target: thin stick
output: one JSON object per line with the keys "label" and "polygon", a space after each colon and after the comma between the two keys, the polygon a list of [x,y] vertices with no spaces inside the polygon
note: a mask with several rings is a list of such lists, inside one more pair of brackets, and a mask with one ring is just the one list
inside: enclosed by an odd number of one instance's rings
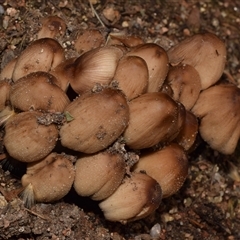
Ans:
{"label": "thin stick", "polygon": [[47,220],[52,220],[48,217],[46,217],[31,210],[27,208],[25,208],[25,210],[34,215],[42,219]]}
{"label": "thin stick", "polygon": [[91,0],[88,0],[89,3],[92,11],[93,13],[93,15],[95,15],[102,26],[106,28],[105,24],[103,23],[98,14],[94,8],[91,2]]}

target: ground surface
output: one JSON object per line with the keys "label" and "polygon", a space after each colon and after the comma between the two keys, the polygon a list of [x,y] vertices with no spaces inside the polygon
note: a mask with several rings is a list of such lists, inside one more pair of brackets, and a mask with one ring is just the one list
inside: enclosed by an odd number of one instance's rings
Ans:
{"label": "ground surface", "polygon": [[[21,200],[17,198],[14,189],[18,188],[20,184],[18,177],[6,170],[7,166],[3,164],[4,171],[0,167],[0,239],[111,239],[165,239],[169,240],[196,239],[240,239],[240,179],[238,171],[240,164],[237,153],[232,156],[224,156],[212,150],[202,142],[190,157],[190,163],[189,176],[180,192],[172,197],[165,199],[156,213],[143,220],[124,225],[105,221],[96,203],[78,197],[72,192],[61,201],[53,204],[37,204],[29,210],[24,207]],[[174,44],[188,36],[198,32],[207,31],[215,33],[226,43],[228,54],[224,78],[239,83],[240,79],[240,4],[238,0],[212,1],[149,1],[101,1],[93,6],[109,30],[118,29],[124,30],[130,33],[139,35],[146,41],[150,42],[154,41],[167,49]],[[78,31],[91,27],[102,27],[98,20],[93,14],[88,1],[72,0],[67,1],[49,0],[28,1],[20,0],[0,0],[0,61],[2,67],[12,58],[20,53],[34,37],[40,28],[39,19],[47,15],[58,15],[66,21],[68,30],[66,36],[61,40],[69,50],[71,56],[71,43]],[[109,15],[113,18],[108,20],[105,9],[115,10]],[[0,159],[4,157],[4,151],[1,147]],[[19,177],[19,170],[15,166],[15,171]]]}

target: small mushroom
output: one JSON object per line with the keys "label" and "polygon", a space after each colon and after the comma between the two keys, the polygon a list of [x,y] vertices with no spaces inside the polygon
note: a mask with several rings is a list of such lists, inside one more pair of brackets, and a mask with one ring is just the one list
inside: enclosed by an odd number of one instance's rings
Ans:
{"label": "small mushroom", "polygon": [[47,16],[43,18],[40,20],[41,24],[42,25],[40,30],[37,34],[37,37],[38,39],[43,38],[58,38],[64,35],[66,31],[66,25],[65,21],[61,18],[57,16]]}
{"label": "small mushroom", "polygon": [[83,53],[99,47],[102,47],[105,42],[105,38],[103,34],[100,30],[96,29],[85,29],[83,33],[78,35],[74,42],[74,46],[76,50],[79,54],[83,54]]}
{"label": "small mushroom", "polygon": [[187,155],[182,147],[175,143],[171,143],[170,145],[164,147],[164,148],[157,151],[144,154],[140,156],[139,160],[133,167],[133,172],[144,172],[153,178],[158,182],[161,187],[162,191],[162,197],[166,198],[176,193],[180,189],[184,182],[188,174],[188,160]]}
{"label": "small mushroom", "polygon": [[105,218],[110,221],[125,223],[136,220],[141,219],[149,215],[155,211],[159,206],[161,202],[162,197],[162,193],[161,188],[157,182],[152,178],[145,174],[141,173],[132,173],[131,177],[125,177],[123,182],[111,196],[102,201],[99,205],[104,214]]}
{"label": "small mushroom", "polygon": [[11,87],[10,83],[9,82],[9,81],[2,80],[1,82],[0,80],[0,111],[2,111],[8,104],[10,95],[9,97],[9,95]]}
{"label": "small mushroom", "polygon": [[169,49],[167,53],[168,53],[169,61],[171,65],[177,65],[180,63],[184,64],[188,64],[194,67],[198,72],[200,76],[201,82],[201,88],[205,89],[209,87],[218,81],[222,74],[225,66],[226,58],[226,48],[224,43],[215,35],[211,33],[203,33],[201,34],[196,34],[186,39]]}
{"label": "small mushroom", "polygon": [[166,52],[163,48],[156,44],[152,43],[146,43],[137,46],[131,49],[127,54],[127,56],[138,56],[142,58],[146,61],[148,67],[149,75],[149,79],[148,88],[147,92],[158,92],[160,89],[166,77],[168,72],[169,64],[168,56]]}
{"label": "small mushroom", "polygon": [[39,110],[47,112],[62,112],[64,109],[70,102],[66,93],[56,84],[59,84],[58,80],[54,76],[49,73],[45,72],[33,72],[21,78],[11,86],[10,95],[10,101],[12,106],[22,111]]}
{"label": "small mushroom", "polygon": [[204,141],[205,141],[214,149],[224,154],[232,154],[236,148],[240,135],[240,89],[234,85],[230,84],[220,84],[211,87],[201,92],[198,99],[196,103],[192,109],[192,111],[200,120],[199,132]]}
{"label": "small mushroom", "polygon": [[47,156],[54,148],[56,144],[58,137],[58,131],[55,125],[53,124],[46,126],[38,123],[37,118],[44,114],[40,112],[32,111],[30,112],[23,112],[14,115],[8,119],[5,125],[5,134],[3,140],[4,145],[9,155],[17,160],[24,162],[32,162],[37,161]]}
{"label": "small mushroom", "polygon": [[7,80],[12,79],[13,72],[17,61],[17,58],[14,58],[6,64],[2,70],[0,76],[0,81],[3,80]]}
{"label": "small mushroom", "polygon": [[184,122],[183,126],[178,135],[174,141],[178,143],[181,146],[188,152],[190,152],[194,149],[198,132],[198,130],[199,126],[197,117],[191,112],[190,111],[186,111],[185,121]]}
{"label": "small mushroom", "polygon": [[150,93],[146,93],[132,100],[129,104],[129,110],[130,116],[129,123],[123,135],[126,145],[133,149],[140,149],[152,147],[159,143],[165,144],[164,143],[172,141],[178,134],[181,128],[185,118],[185,110],[181,103],[176,103],[173,99],[166,94],[161,92],[152,92]]}
{"label": "small mushroom", "polygon": [[141,58],[137,56],[123,56],[125,57],[121,58],[116,69],[116,71],[113,80],[118,82],[118,87],[124,92],[126,96],[129,101],[135,98],[144,93],[146,93],[148,85],[148,77],[149,79],[148,68],[146,62]]}
{"label": "small mushroom", "polygon": [[70,81],[70,85],[75,92],[79,94],[83,93],[84,91],[88,91],[92,89],[96,84],[108,85],[112,80],[114,76],[119,59],[122,57],[123,53],[119,48],[110,46],[108,47],[102,47],[91,50],[83,54],[78,58],[76,60],[74,64],[75,68],[73,77]]}
{"label": "small mushroom", "polygon": [[75,165],[76,170],[76,174],[74,182],[74,188],[79,195],[84,196],[90,196],[94,200],[102,200],[110,196],[116,189],[121,183],[125,173],[125,162],[122,154],[118,153],[113,153],[106,151],[104,151],[99,153],[91,155],[88,155],[78,158]]}
{"label": "small mushroom", "polygon": [[168,75],[164,84],[168,84],[173,92],[172,97],[175,101],[178,101],[182,103],[187,110],[190,110],[195,103],[200,93],[201,89],[201,80],[199,75],[195,68],[190,65],[186,64],[179,64],[179,65],[171,67],[170,68],[168,74]]}
{"label": "small mushroom", "polygon": [[12,107],[8,105],[4,107],[0,112],[0,126],[4,126],[4,125],[10,118],[16,114],[16,112],[11,108]]}
{"label": "small mushroom", "polygon": [[72,77],[73,79],[74,69],[74,63],[76,59],[75,57],[71,58],[70,58],[64,61],[58,65],[53,69],[49,72],[51,74],[56,77],[57,81],[58,79],[59,84],[58,84],[61,89],[66,92],[69,86],[70,80]]}
{"label": "small mushroom", "polygon": [[64,51],[63,47],[55,40],[50,38],[44,38],[33,41],[23,52],[22,50],[22,52],[17,59],[13,73],[12,77],[14,82],[21,78],[22,77],[32,72],[43,71],[48,72],[55,67],[65,60]]}
{"label": "small mushroom", "polygon": [[109,45],[113,45],[111,46],[118,45],[122,45],[128,48],[132,48],[144,43],[143,39],[142,39],[138,36],[131,35],[127,35],[122,33],[111,33],[108,35],[107,44]]}
{"label": "small mushroom", "polygon": [[129,121],[129,108],[125,96],[118,89],[105,88],[100,91],[94,92],[85,92],[76,99],[65,108],[65,112],[69,119],[61,127],[60,132],[61,142],[63,146],[84,153],[94,153],[106,148],[116,140],[124,131]]}
{"label": "small mushroom", "polygon": [[24,174],[21,180],[23,187],[25,188],[21,195],[25,204],[30,207],[32,206],[34,202],[51,202],[56,201],[64,197],[70,190],[72,186],[74,180],[75,174],[75,170],[72,162],[69,156],[62,154],[58,154],[54,152],[51,153],[45,158],[37,162],[29,163],[28,162],[26,174]]}

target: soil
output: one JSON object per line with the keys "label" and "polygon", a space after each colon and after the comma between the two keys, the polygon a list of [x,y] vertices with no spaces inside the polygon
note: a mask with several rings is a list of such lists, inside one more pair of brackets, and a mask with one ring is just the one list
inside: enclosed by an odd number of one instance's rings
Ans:
{"label": "soil", "polygon": [[[20,179],[25,170],[24,166],[15,163],[7,159],[3,148],[0,143],[0,158],[1,162],[0,175],[0,239],[36,239],[40,240],[53,239],[92,239],[111,239],[115,240],[126,239],[142,240],[155,239],[179,240],[186,239],[220,239],[240,239],[240,200],[239,149],[232,156],[225,156],[213,150],[200,139],[199,145],[189,156],[190,165],[188,178],[180,191],[172,197],[164,199],[159,209],[153,214],[145,219],[126,224],[114,223],[105,220],[96,202],[77,196],[73,190],[63,199],[55,203],[44,204],[39,202],[29,209],[24,206],[18,190],[21,186]],[[227,44],[227,61],[223,79],[240,84],[240,2],[236,0],[180,1],[149,0],[117,1],[112,0],[100,1],[92,1],[92,9],[88,1],[72,0],[39,0],[35,1],[15,0],[0,0],[0,61],[2,69],[13,57],[18,55],[35,37],[41,27],[40,18],[49,15],[56,15],[64,19],[67,25],[67,33],[58,39],[65,47],[68,56],[74,56],[72,44],[77,34],[85,29],[96,27],[106,32],[119,30],[142,37],[147,42],[154,42],[165,48],[166,50],[183,39],[196,33],[207,31],[214,33]],[[97,12],[102,24],[94,13],[93,9]]]}

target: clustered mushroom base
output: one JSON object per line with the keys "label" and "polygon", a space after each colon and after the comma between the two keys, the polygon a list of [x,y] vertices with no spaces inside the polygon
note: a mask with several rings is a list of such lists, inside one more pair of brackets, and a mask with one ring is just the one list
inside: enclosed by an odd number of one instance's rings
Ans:
{"label": "clustered mushroom base", "polygon": [[[47,29],[51,21],[59,21],[63,35],[67,27],[62,19],[52,16],[42,20],[43,26],[36,39],[15,59],[8,63],[1,73],[0,90],[0,122],[4,128],[4,145],[8,155],[16,160],[27,163],[27,171],[22,177],[23,190],[21,194],[23,200],[29,207],[36,202],[52,202],[64,197],[73,186],[77,194],[97,200],[107,220],[125,223],[146,217],[159,207],[162,198],[168,197],[177,192],[184,182],[188,173],[188,153],[194,150],[198,133],[214,149],[225,154],[231,154],[235,149],[240,135],[239,122],[240,91],[234,84],[218,82],[224,70],[226,58],[226,49],[224,43],[213,34],[209,33],[197,34],[184,40],[167,51],[155,43],[146,43],[139,37],[111,33],[106,36],[96,29],[87,30],[75,40],[75,47],[78,57],[66,59],[64,49],[56,39],[60,32]],[[225,122],[219,121],[223,117]]]}

